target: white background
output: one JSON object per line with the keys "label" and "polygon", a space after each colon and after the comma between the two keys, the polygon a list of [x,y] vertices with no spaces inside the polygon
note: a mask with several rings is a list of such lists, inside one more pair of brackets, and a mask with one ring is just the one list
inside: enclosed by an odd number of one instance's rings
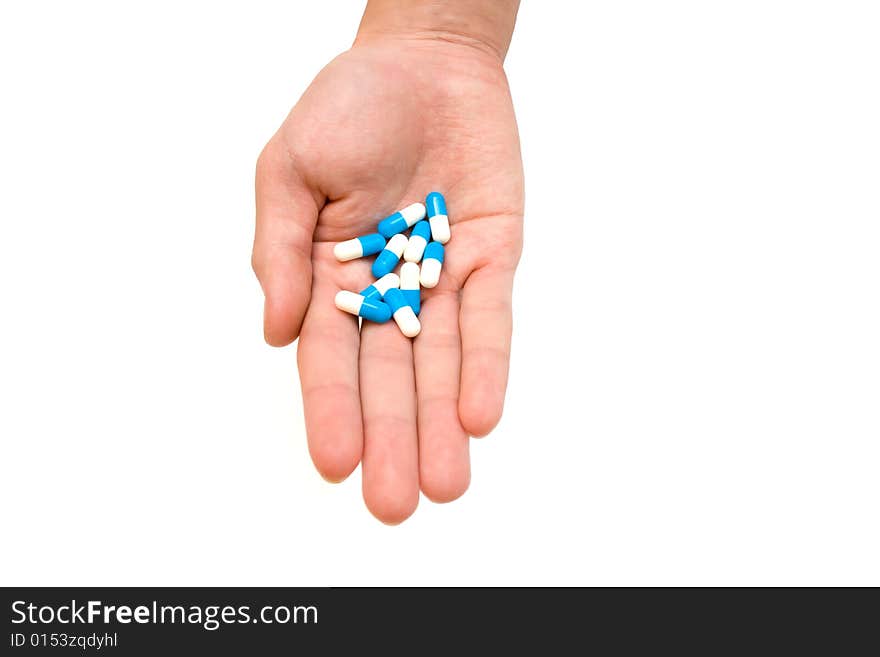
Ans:
{"label": "white background", "polygon": [[2,303],[0,354],[0,584],[356,585],[369,584],[880,584],[880,293],[880,16],[875,2],[524,2],[507,66],[520,122],[527,179],[526,246],[516,286],[514,352],[506,415],[491,437],[472,444],[473,482],[464,499],[441,507],[423,499],[415,516],[399,527],[383,527],[361,504],[359,471],[341,486],[328,485],[314,472],[307,453],[293,347],[276,351],[262,344],[260,290],[250,270],[254,158],[315,73],[353,39],[361,3],[280,2],[4,3],[0,13],[0,272]]}

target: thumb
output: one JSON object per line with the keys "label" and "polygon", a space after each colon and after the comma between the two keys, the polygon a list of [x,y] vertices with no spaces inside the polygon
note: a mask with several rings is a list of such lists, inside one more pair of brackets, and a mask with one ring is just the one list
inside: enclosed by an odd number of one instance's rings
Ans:
{"label": "thumb", "polygon": [[298,337],[304,314],[310,301],[312,273],[311,256],[312,241],[318,213],[318,203],[296,170],[286,148],[274,138],[264,149],[257,162],[256,179],[256,226],[252,260],[252,264],[265,296],[264,317],[264,336],[267,343],[273,346],[283,346],[292,342]]}

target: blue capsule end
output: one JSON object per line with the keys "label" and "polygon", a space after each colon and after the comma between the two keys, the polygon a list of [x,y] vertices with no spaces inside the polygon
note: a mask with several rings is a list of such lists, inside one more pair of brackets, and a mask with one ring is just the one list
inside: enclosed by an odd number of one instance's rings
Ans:
{"label": "blue capsule end", "polygon": [[406,220],[400,212],[397,212],[382,220],[378,225],[378,232],[387,239],[409,228]]}
{"label": "blue capsule end", "polygon": [[427,197],[425,202],[428,218],[438,215],[447,215],[446,203],[443,195],[438,192],[431,192]]}
{"label": "blue capsule end", "polygon": [[390,309],[392,314],[401,308],[408,305],[407,300],[402,291],[396,288],[391,288],[386,293],[384,300],[387,305]]}
{"label": "blue capsule end", "polygon": [[416,223],[412,230],[411,237],[419,236],[423,238],[427,241],[430,241],[431,231],[430,224],[427,220],[423,220]]}
{"label": "blue capsule end", "polygon": [[381,300],[381,295],[379,290],[372,284],[366,288],[359,293],[367,299]]}
{"label": "blue capsule end", "polygon": [[420,311],[420,290],[416,289],[417,290],[401,290],[402,294],[403,294],[407,304],[411,307],[416,315],[418,315]]}
{"label": "blue capsule end", "polygon": [[385,303],[376,299],[365,299],[362,304],[359,315],[366,320],[378,323],[382,323],[386,322],[391,318],[392,314],[390,307]]}
{"label": "blue capsule end", "polygon": [[391,272],[397,264],[399,260],[398,256],[393,252],[386,249],[383,249],[377,257],[372,266],[372,272],[375,278],[379,278]]}
{"label": "blue capsule end", "polygon": [[372,234],[361,236],[357,238],[361,245],[363,252],[363,256],[373,255],[380,252],[385,248],[386,242],[385,238],[379,233]]}
{"label": "blue capsule end", "polygon": [[431,259],[436,259],[442,263],[444,260],[445,251],[444,246],[440,242],[432,241],[426,246],[423,258],[424,260]]}

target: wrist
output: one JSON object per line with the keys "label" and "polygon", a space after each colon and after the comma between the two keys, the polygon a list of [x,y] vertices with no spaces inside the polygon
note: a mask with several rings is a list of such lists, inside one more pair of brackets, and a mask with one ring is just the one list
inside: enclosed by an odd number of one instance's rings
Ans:
{"label": "wrist", "polygon": [[355,45],[368,43],[372,41],[391,38],[444,41],[475,48],[503,60],[506,54],[513,31],[519,0],[369,0],[360,24]]}

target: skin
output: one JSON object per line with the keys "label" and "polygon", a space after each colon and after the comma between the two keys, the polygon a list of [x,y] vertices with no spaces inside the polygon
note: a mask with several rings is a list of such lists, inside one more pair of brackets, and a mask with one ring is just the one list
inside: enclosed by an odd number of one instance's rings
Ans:
{"label": "skin", "polygon": [[[259,157],[256,179],[257,222],[252,264],[265,294],[264,330],[267,343],[281,347],[299,338],[298,358],[309,450],[317,470],[330,482],[342,481],[362,462],[364,503],[380,521],[399,524],[416,510],[420,489],[431,501],[448,502],[461,496],[470,484],[469,436],[486,436],[500,419],[507,381],[511,334],[511,290],[522,244],[523,176],[515,117],[498,46],[476,39],[442,32],[365,30],[354,45],[320,72]],[[439,286],[422,292],[421,334],[412,341],[402,335],[393,320],[385,325],[363,322],[335,308],[334,296],[339,289],[359,291],[371,283],[371,257],[340,264],[332,254],[334,243],[374,231],[378,220],[436,190],[445,194],[452,230]]]}

